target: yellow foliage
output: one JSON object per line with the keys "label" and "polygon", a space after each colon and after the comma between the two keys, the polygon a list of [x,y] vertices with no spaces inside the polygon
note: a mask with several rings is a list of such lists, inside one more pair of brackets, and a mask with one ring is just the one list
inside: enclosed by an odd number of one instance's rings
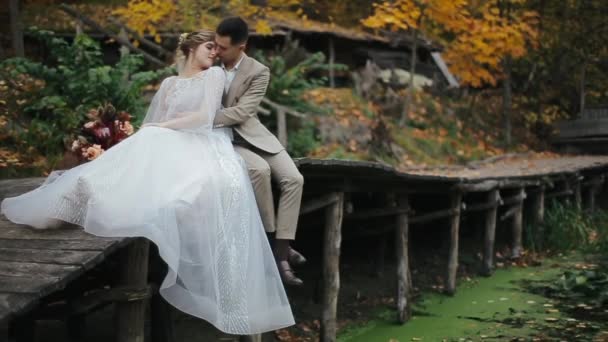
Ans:
{"label": "yellow foliage", "polygon": [[258,20],[256,24],[255,29],[257,33],[263,35],[267,35],[272,34],[273,31],[271,27],[267,21],[265,20]]}
{"label": "yellow foliage", "polygon": [[[478,87],[486,83],[494,85],[502,75],[502,60],[507,56],[518,58],[524,56],[529,48],[535,48],[538,34],[536,26],[539,15],[533,11],[513,10],[508,13],[501,12],[497,1],[451,0],[397,0],[393,2],[374,3],[374,14],[361,22],[364,26],[374,29],[386,28],[395,31],[402,30],[411,32],[416,31],[423,37],[427,37],[444,44],[446,48],[444,55],[450,69],[463,84]],[[512,0],[513,5],[523,0]]]}
{"label": "yellow foliage", "polygon": [[154,36],[154,39],[158,42],[160,41],[160,37],[157,32],[157,25],[168,15],[175,12],[176,10],[174,3],[170,1],[152,0],[130,0],[126,7],[116,9],[113,13],[122,17],[126,24],[141,35],[148,33]]}

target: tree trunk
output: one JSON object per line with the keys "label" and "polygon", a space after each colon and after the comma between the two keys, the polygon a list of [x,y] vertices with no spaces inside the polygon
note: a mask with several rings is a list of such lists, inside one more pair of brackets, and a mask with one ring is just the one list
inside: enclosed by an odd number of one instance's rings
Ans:
{"label": "tree trunk", "polygon": [[413,106],[412,105],[414,94],[414,76],[416,71],[417,51],[417,41],[418,35],[417,31],[414,31],[413,36],[413,41],[411,45],[411,50],[410,71],[410,77],[406,99],[404,105],[400,123],[401,126],[404,126],[409,114],[409,112]]}
{"label": "tree trunk", "polygon": [[330,36],[329,41],[329,76],[330,86],[331,88],[335,88],[335,72],[334,68],[335,60],[335,53],[334,40]]}
{"label": "tree trunk", "polygon": [[512,139],[511,133],[512,129],[511,113],[512,105],[512,96],[511,73],[511,56],[506,56],[503,61],[503,68],[505,76],[503,83],[503,107],[504,133],[505,143],[507,147],[511,145]]}
{"label": "tree trunk", "polygon": [[15,56],[20,57],[24,57],[24,47],[22,26],[20,13],[19,8],[19,0],[9,0],[10,25],[12,45]]}
{"label": "tree trunk", "polygon": [[580,109],[579,116],[582,117],[585,107],[585,96],[586,98],[585,91],[586,71],[587,64],[587,60],[585,60],[582,64],[581,76],[580,83]]}

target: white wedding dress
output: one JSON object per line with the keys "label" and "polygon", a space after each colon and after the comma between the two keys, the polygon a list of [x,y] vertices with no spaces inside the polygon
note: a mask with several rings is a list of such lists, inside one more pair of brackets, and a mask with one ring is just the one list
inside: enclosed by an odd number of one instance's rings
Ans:
{"label": "white wedding dress", "polygon": [[190,78],[170,77],[163,81],[150,106],[143,123],[166,122],[173,129],[150,126],[141,129],[94,160],[66,171],[54,171],[39,188],[19,196],[2,200],[1,211],[11,221],[41,229],[56,227],[58,220],[82,226],[90,234],[107,237],[146,237],[157,245],[161,256],[170,267],[159,292],[167,301],[182,311],[207,320],[224,332],[235,334],[252,334],[279,329],[295,323],[261,220],[245,165],[233,148],[229,130],[212,130],[213,117],[220,106],[225,79],[224,71],[217,67],[212,67]]}

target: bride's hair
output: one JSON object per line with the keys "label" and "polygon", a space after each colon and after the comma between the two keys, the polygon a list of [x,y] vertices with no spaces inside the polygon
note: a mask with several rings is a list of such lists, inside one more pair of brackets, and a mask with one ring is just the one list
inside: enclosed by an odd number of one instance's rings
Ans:
{"label": "bride's hair", "polygon": [[210,30],[199,30],[188,33],[184,33],[180,35],[178,44],[175,55],[175,63],[177,68],[178,74],[181,74],[184,69],[189,53],[194,50],[200,45],[210,41],[213,41],[215,36],[215,32]]}

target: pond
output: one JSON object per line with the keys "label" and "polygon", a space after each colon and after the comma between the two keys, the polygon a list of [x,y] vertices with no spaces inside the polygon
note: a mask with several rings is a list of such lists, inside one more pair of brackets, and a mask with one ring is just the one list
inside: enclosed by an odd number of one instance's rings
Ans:
{"label": "pond", "polygon": [[[434,293],[423,293],[414,306],[412,319],[404,325],[399,325],[394,321],[395,313],[389,310],[379,312],[377,318],[363,326],[356,326],[345,329],[339,337],[339,341],[357,342],[436,341],[509,341],[513,340],[538,341],[552,340],[559,335],[561,330],[569,332],[568,336],[578,336],[572,329],[593,327],[592,335],[597,336],[601,328],[593,323],[585,323],[562,312],[562,302],[532,292],[525,283],[546,284],[559,278],[565,269],[573,267],[575,261],[567,257],[544,260],[543,265],[536,267],[513,267],[497,270],[492,277],[486,278],[465,279],[460,282],[457,293],[452,297]],[[589,330],[581,329],[582,333]]]}

